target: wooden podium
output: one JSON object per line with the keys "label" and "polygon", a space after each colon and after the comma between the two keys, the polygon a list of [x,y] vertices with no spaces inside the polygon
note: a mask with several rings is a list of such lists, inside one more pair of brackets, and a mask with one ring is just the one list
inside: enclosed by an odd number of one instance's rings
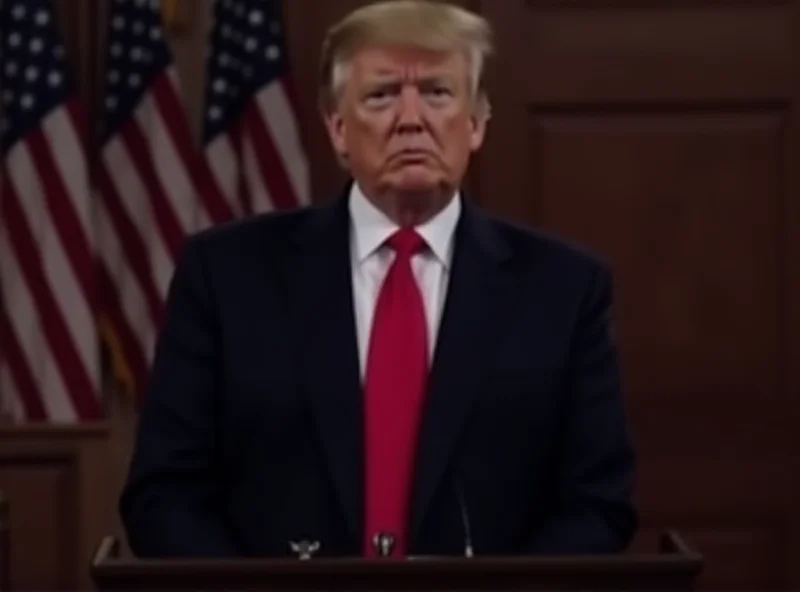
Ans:
{"label": "wooden podium", "polygon": [[403,560],[321,559],[161,560],[141,560],[120,558],[118,541],[111,537],[104,539],[96,551],[91,567],[91,575],[98,590],[283,590],[351,591],[366,590],[376,592],[385,590],[466,591],[600,590],[631,591],[667,590],[676,591],[692,590],[702,567],[702,557],[688,547],[677,533],[670,531],[662,535],[658,552],[651,554],[632,554],[601,556],[507,557],[444,558],[432,557],[413,557]]}

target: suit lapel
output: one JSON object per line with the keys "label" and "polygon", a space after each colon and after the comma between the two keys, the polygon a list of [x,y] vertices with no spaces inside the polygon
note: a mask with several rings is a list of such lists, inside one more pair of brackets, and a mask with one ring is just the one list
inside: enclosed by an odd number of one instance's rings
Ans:
{"label": "suit lapel", "polygon": [[509,248],[487,220],[466,203],[456,231],[456,246],[445,306],[438,336],[425,411],[421,428],[411,503],[411,541],[416,539],[432,496],[448,463],[473,401],[485,363],[489,334],[498,322],[497,314],[509,309],[504,299],[515,293],[502,264],[510,255]]}
{"label": "suit lapel", "polygon": [[360,540],[363,472],[362,412],[360,376],[352,293],[352,283],[349,248],[349,217],[345,198],[333,206],[313,213],[310,222],[295,238],[295,250],[289,258],[286,273],[289,288],[288,301],[297,335],[300,359],[303,363],[300,380],[310,401],[321,449],[327,457],[327,464],[333,484],[355,543]]}

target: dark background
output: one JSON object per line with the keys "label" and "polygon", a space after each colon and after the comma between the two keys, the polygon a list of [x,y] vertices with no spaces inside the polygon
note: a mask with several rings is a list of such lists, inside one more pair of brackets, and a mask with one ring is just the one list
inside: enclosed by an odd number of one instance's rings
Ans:
{"label": "dark background", "polygon": [[[736,0],[465,0],[460,3],[485,15],[496,29],[498,55],[490,65],[490,92],[494,107],[487,144],[471,169],[468,190],[473,198],[492,211],[549,230],[587,246],[612,261],[616,282],[616,316],[623,357],[627,400],[641,464],[638,497],[644,524],[637,548],[653,549],[655,532],[674,526],[707,557],[702,587],[722,589],[800,588],[800,173],[800,1]],[[0,427],[0,485],[10,496],[15,587],[31,589],[88,588],[88,560],[101,535],[119,530],[115,514],[116,497],[126,465],[135,410],[119,401],[107,423],[73,428]],[[317,57],[324,29],[360,0],[285,0],[287,24],[301,123],[312,168],[314,193],[320,200],[338,191],[344,178],[332,157],[315,108]],[[105,0],[61,0],[62,20],[71,58],[90,109],[99,97]],[[199,117],[209,0],[184,2],[185,24],[172,34],[192,121]]]}

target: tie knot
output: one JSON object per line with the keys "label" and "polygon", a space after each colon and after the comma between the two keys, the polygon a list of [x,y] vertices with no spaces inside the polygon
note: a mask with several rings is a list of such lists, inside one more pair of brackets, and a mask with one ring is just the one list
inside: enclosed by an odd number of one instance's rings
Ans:
{"label": "tie knot", "polygon": [[388,240],[389,246],[397,252],[398,256],[404,256],[408,257],[423,249],[425,242],[423,238],[412,228],[404,227],[395,232]]}

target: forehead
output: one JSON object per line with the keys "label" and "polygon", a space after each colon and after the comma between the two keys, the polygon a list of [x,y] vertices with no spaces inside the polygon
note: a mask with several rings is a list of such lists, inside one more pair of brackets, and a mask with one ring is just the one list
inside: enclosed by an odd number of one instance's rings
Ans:
{"label": "forehead", "polygon": [[468,65],[465,55],[458,51],[437,51],[420,48],[395,46],[371,46],[360,49],[352,56],[351,67],[354,74],[359,78],[364,78],[406,76],[421,77],[436,76],[458,76],[466,73]]}

